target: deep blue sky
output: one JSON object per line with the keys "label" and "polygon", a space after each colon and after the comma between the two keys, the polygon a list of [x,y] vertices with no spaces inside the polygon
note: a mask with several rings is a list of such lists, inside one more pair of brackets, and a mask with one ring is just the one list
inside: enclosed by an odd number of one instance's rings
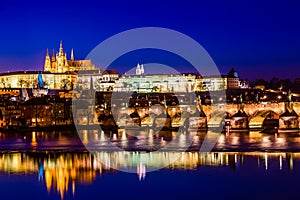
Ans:
{"label": "deep blue sky", "polygon": [[[293,79],[300,76],[298,68],[300,64],[300,2],[294,1],[201,1],[194,0],[174,1],[163,0],[140,1],[91,1],[87,0],[78,2],[74,1],[53,0],[47,1],[26,1],[0,0],[0,20],[1,24],[0,35],[0,71],[12,71],[17,70],[42,69],[46,48],[58,50],[59,41],[63,40],[65,50],[69,53],[71,48],[75,48],[75,58],[83,59],[97,44],[109,37],[124,30],[140,27],[156,26],[174,29],[188,35],[200,43],[208,52],[219,67],[221,72],[227,73],[232,67],[236,68],[242,78],[254,79],[263,77],[269,79],[274,76]],[[127,63],[143,62],[143,58],[139,57]]]}

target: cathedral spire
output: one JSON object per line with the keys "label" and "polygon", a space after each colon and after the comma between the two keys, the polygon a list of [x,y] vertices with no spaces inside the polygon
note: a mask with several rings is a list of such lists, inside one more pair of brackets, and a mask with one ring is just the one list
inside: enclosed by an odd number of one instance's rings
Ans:
{"label": "cathedral spire", "polygon": [[74,51],[72,47],[71,54],[71,60],[74,61]]}
{"label": "cathedral spire", "polygon": [[55,52],[53,48],[52,50],[52,57],[51,61],[54,62],[56,61],[55,54]]}
{"label": "cathedral spire", "polygon": [[138,62],[136,69],[136,75],[141,75],[141,71],[140,64]]}
{"label": "cathedral spire", "polygon": [[144,74],[144,65],[142,64],[140,65],[141,69],[140,70],[141,74]]}
{"label": "cathedral spire", "polygon": [[46,49],[46,53],[44,65],[44,71],[49,71],[51,67],[51,65],[49,53],[48,48]]}
{"label": "cathedral spire", "polygon": [[63,50],[62,39],[60,42],[59,55],[63,55],[64,54]]}
{"label": "cathedral spire", "polygon": [[46,57],[49,57],[49,52],[47,47],[46,52]]}

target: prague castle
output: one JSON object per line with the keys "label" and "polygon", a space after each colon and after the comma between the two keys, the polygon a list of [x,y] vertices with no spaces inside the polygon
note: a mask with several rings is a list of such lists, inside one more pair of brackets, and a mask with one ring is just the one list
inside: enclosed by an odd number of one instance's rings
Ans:
{"label": "prague castle", "polygon": [[93,65],[91,60],[75,60],[74,57],[74,52],[72,48],[71,52],[71,56],[70,60],[67,59],[67,55],[65,51],[64,53],[62,42],[61,40],[60,44],[59,51],[56,55],[53,48],[51,59],[50,57],[48,49],[46,51],[46,55],[45,59],[44,70],[45,72],[58,73],[64,73],[70,71],[91,70],[95,70],[95,66]]}
{"label": "prague castle", "polygon": [[73,48],[71,52],[70,60],[68,60],[66,51],[64,52],[62,41],[60,43],[59,50],[56,54],[53,48],[51,59],[47,48],[46,53],[44,64],[44,71],[20,71],[1,73],[0,76],[0,87],[1,88],[0,94],[9,91],[17,90],[23,88],[35,89],[42,88],[48,90],[71,90],[77,82],[81,82],[84,88],[90,85],[87,81],[91,79],[84,77],[77,77],[77,71],[85,71],[94,77],[95,83],[97,80],[101,80],[102,71],[93,64],[91,60],[75,60]]}
{"label": "prague castle", "polygon": [[[195,74],[145,74],[145,70],[143,65],[137,65],[135,74],[127,75],[125,74],[120,77],[116,70],[102,70],[94,65],[91,60],[75,60],[74,52],[72,48],[69,59],[68,60],[67,54],[64,50],[62,40],[59,46],[59,51],[55,52],[53,48],[51,56],[47,48],[45,58],[43,71],[21,71],[4,73],[0,74],[0,91],[6,92],[8,90],[18,90],[24,88],[35,89],[42,88],[48,90],[71,90],[77,87],[84,89],[89,89],[92,87],[97,91],[112,91],[112,90],[121,92],[126,91],[153,92],[184,92],[217,91],[229,89],[246,88],[242,86],[237,73],[232,69],[229,74],[224,76],[203,76]],[[84,71],[84,73],[80,73],[80,77],[77,71]]]}

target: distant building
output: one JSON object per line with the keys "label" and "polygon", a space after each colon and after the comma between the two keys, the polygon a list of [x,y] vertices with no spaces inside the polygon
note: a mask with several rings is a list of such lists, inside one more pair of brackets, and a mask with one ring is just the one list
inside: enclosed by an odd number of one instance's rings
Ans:
{"label": "distant building", "polygon": [[246,81],[242,80],[240,81],[239,82],[239,88],[244,89],[249,89],[249,81]]}
{"label": "distant building", "polygon": [[116,81],[119,77],[119,75],[116,70],[105,70],[102,74],[102,81],[108,81],[106,82],[112,81]]}
{"label": "distant building", "polygon": [[21,118],[25,120],[25,126],[32,127],[40,126],[43,127],[51,126],[54,124],[52,118],[53,113],[52,108],[52,106],[45,98],[41,97],[37,97],[39,98],[34,98],[27,101],[23,104],[20,106],[21,112]]}
{"label": "distant building", "polygon": [[39,77],[41,77],[40,79],[42,79],[44,88],[53,89],[71,89],[72,85],[71,83],[74,83],[76,79],[77,73],[74,72],[56,73],[37,71],[15,71],[17,72],[12,72],[4,73],[0,74],[0,88],[40,88],[39,84]]}
{"label": "distant building", "polygon": [[238,73],[232,68],[228,74],[227,77],[227,89],[236,89],[240,88],[239,79]]}
{"label": "distant building", "polygon": [[149,92],[191,92],[196,91],[197,87],[196,83],[198,82],[196,80],[199,76],[195,74],[144,74],[144,69],[143,65],[138,64],[136,68],[136,74],[131,75],[127,74],[126,75],[122,75],[116,83],[115,88],[114,86],[114,91],[128,91]]}
{"label": "distant building", "polygon": [[200,85],[200,91],[219,91],[227,89],[227,77],[225,76],[220,76],[214,75],[212,76],[202,76],[204,77],[200,78],[200,82],[199,87]]}
{"label": "distant building", "polygon": [[202,76],[195,74],[190,73],[184,74],[145,74],[144,71],[145,70],[143,65],[137,64],[136,69],[136,74],[132,75],[122,75],[114,87],[115,91],[127,91],[150,92],[175,92],[214,91],[220,91],[228,89],[249,88],[249,83],[246,81],[240,81],[237,72],[233,69],[226,75],[220,75]]}
{"label": "distant building", "polygon": [[71,100],[64,98],[60,98],[57,96],[46,96],[40,97],[33,98],[19,105],[20,111],[19,117],[19,121],[23,123],[22,126],[25,127],[46,127],[62,125],[70,125],[74,122],[72,121],[71,104]]}

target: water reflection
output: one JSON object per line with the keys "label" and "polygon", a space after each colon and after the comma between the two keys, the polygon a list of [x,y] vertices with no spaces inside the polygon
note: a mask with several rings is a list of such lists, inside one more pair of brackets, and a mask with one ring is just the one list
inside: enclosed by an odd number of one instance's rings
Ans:
{"label": "water reflection", "polygon": [[166,151],[199,151],[206,138],[214,144],[213,151],[275,151],[294,152],[300,150],[300,134],[295,134],[285,133],[265,134],[258,131],[242,132],[233,132],[213,135],[205,132],[189,131],[191,132],[161,131],[156,131],[151,129],[137,132],[133,130],[120,129],[116,132],[110,131],[86,130],[82,130],[77,133],[76,131],[63,131],[16,133],[0,133],[0,150],[75,150],[86,150],[85,146],[92,150],[110,150],[113,146],[115,150],[138,151],[154,151],[162,149]]}
{"label": "water reflection", "polygon": [[[76,184],[81,183],[92,184],[96,177],[102,175],[103,173],[116,172],[116,169],[122,168],[128,166],[136,166],[137,176],[139,180],[145,179],[149,165],[157,165],[163,160],[171,158],[175,152],[159,152],[156,154],[150,153],[149,157],[145,157],[147,165],[136,161],[134,158],[129,161],[127,152],[99,152],[94,156],[88,153],[72,153],[46,152],[42,153],[32,152],[20,152],[18,153],[4,153],[0,154],[0,171],[5,173],[26,174],[37,174],[37,179],[44,182],[49,193],[58,193],[63,200],[65,195],[76,195]],[[279,170],[286,169],[293,170],[294,162],[300,162],[300,153],[276,153],[254,152],[243,153],[235,152],[214,152],[210,153],[188,152],[182,152],[181,157],[171,164],[164,168],[171,170],[181,169],[182,170],[199,170],[199,166],[226,166],[236,170],[244,166],[261,167],[261,163],[264,163],[263,167],[267,170],[272,166]],[[97,157],[102,156],[104,164],[97,161]],[[131,152],[136,155],[139,152]]]}
{"label": "water reflection", "polygon": [[[168,151],[202,151],[203,143],[206,140],[210,142],[214,151],[296,151],[300,150],[300,134],[295,134],[285,133],[265,134],[258,131],[242,132],[233,132],[221,134],[211,132],[191,131],[187,132],[165,131],[155,131],[151,129],[140,131],[120,129],[116,132],[110,131],[95,133],[95,130],[83,131],[79,131],[79,135],[83,140],[87,148],[91,150],[108,150],[112,146],[119,150],[134,151],[156,151],[162,149]],[[101,137],[95,137],[95,135],[101,135]],[[206,150],[210,151],[211,149]]]}

